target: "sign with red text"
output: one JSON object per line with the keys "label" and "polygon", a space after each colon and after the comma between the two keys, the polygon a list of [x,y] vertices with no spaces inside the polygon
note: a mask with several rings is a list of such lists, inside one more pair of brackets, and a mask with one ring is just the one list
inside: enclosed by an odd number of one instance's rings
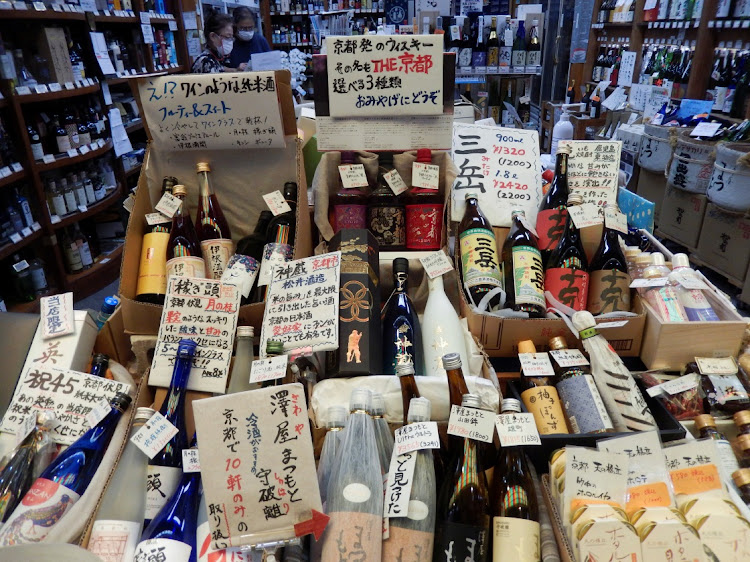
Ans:
{"label": "sign with red text", "polygon": [[493,226],[507,227],[511,226],[511,212],[515,209],[522,209],[529,224],[536,224],[537,210],[542,197],[541,169],[538,133],[534,131],[455,123],[453,130],[452,157],[458,169],[458,174],[452,190],[452,220],[458,222],[462,219],[465,207],[465,197],[469,192],[477,195],[480,208]]}
{"label": "sign with red text", "polygon": [[291,539],[299,534],[294,527],[314,517],[314,511],[322,511],[304,391],[301,384],[295,383],[224,396],[197,400],[193,404],[201,463],[201,473],[208,513],[208,518],[214,548],[219,549]]}
{"label": "sign with red text", "polygon": [[441,115],[443,111],[443,35],[411,35],[407,37],[388,35],[367,35],[363,36],[332,36],[326,38],[329,105],[331,117],[389,116],[396,115]]}
{"label": "sign with red text", "polygon": [[568,182],[570,191],[581,194],[584,199],[584,203],[592,203],[600,206],[605,204],[616,205],[617,199],[618,181],[622,141],[597,141],[563,140],[559,146],[569,146],[571,150],[568,168]]}
{"label": "sign with red text", "polygon": [[168,280],[168,286],[155,351],[148,382],[151,386],[169,387],[175,363],[179,340],[189,338],[198,344],[188,382],[188,389],[207,392],[224,393],[231,359],[240,302],[240,294],[236,285],[224,284],[217,280],[171,276]]}

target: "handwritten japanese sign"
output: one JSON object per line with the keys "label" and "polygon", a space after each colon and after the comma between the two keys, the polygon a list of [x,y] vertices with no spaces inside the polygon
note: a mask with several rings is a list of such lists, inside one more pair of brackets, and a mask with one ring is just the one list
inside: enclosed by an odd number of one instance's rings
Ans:
{"label": "handwritten japanese sign", "polygon": [[329,105],[331,117],[391,116],[396,115],[438,115],[443,113],[443,38],[439,35],[414,35],[407,37],[379,35],[360,36],[332,36],[326,38]]}
{"label": "handwritten japanese sign", "polygon": [[49,339],[73,333],[75,329],[73,310],[73,292],[54,295],[40,299],[40,314],[42,323],[43,339]]}
{"label": "handwritten japanese sign", "polygon": [[541,439],[532,413],[513,413],[511,414],[500,414],[496,416],[495,424],[502,447],[535,445],[541,445]]}
{"label": "handwritten japanese sign", "polygon": [[283,341],[285,352],[306,347],[313,351],[335,350],[338,346],[338,318],[341,251],[325,254],[277,265],[273,268],[266,301],[266,306],[260,344],[261,354],[265,353],[268,339]]}
{"label": "handwritten japanese sign", "polygon": [[542,195],[541,174],[538,133],[533,131],[454,123],[452,157],[459,171],[452,192],[452,220],[457,222],[462,219],[465,207],[465,194],[476,193],[482,211],[493,226],[509,227],[511,223],[511,210],[523,209],[529,224],[536,224],[536,215]]}
{"label": "handwritten japanese sign", "polygon": [[186,338],[194,340],[198,345],[193,361],[193,366],[188,382],[188,389],[207,392],[224,393],[231,358],[239,308],[240,294],[237,286],[213,280],[171,276],[168,280],[167,292],[159,329],[158,337],[148,383],[153,386],[168,387],[171,381],[179,340]]}
{"label": "handwritten japanese sign", "polygon": [[599,205],[616,203],[617,196],[620,156],[622,141],[588,141],[566,140],[561,142],[561,146],[570,146],[571,152],[569,159],[568,176],[569,188],[571,192],[580,193],[584,199],[584,203],[594,203]]}
{"label": "handwritten japanese sign", "polygon": [[174,75],[150,78],[139,82],[139,91],[145,119],[153,140],[166,150],[173,151],[224,149],[280,148],[284,146],[284,133],[278,99],[276,78],[273,72]]}
{"label": "handwritten japanese sign", "polygon": [[321,511],[321,501],[317,481],[312,443],[303,388],[301,384],[289,384],[220,397],[208,398],[193,403],[201,462],[201,469],[213,545],[216,549],[295,538],[295,524],[310,519],[311,510]]}
{"label": "handwritten japanese sign", "polygon": [[409,452],[401,455],[393,454],[391,460],[386,482],[384,508],[384,517],[407,517],[408,507],[413,480],[414,469],[416,464],[417,452]]}
{"label": "handwritten japanese sign", "polygon": [[52,411],[56,418],[49,435],[56,443],[70,445],[90,427],[86,416],[104,399],[109,400],[118,392],[128,392],[131,385],[80,372],[32,365],[20,378],[9,407],[0,426],[0,431],[14,433],[29,413],[35,415],[42,410]]}

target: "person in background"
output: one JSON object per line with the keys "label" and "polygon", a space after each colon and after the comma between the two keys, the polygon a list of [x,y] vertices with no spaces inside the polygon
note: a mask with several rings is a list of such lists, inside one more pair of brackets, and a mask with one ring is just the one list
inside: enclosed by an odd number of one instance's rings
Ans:
{"label": "person in background", "polygon": [[205,49],[195,60],[192,66],[192,73],[220,73],[228,70],[222,62],[232,53],[234,40],[232,18],[228,15],[215,12],[209,16],[204,26]]}
{"label": "person in background", "polygon": [[241,6],[234,9],[233,15],[235,34],[235,41],[233,50],[227,62],[228,67],[232,70],[237,70],[244,71],[252,54],[267,52],[271,50],[269,44],[257,28],[255,18],[252,12],[246,7]]}

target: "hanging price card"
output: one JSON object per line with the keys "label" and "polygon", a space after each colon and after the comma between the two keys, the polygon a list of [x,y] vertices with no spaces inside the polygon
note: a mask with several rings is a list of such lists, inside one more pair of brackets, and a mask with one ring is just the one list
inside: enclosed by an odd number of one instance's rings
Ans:
{"label": "hanging price card", "polygon": [[699,383],[698,374],[692,373],[665,382],[647,389],[647,393],[651,396],[654,397],[664,393],[671,395],[675,395],[697,387]]}
{"label": "hanging price card", "polygon": [[148,225],[153,226],[158,224],[171,223],[172,219],[166,216],[159,212],[155,213],[148,213],[144,216]]}
{"label": "hanging price card", "polygon": [[36,425],[36,413],[29,413],[22,417],[20,424],[17,426],[15,434],[15,447],[18,447],[34,429]]}
{"label": "hanging price card", "polygon": [[364,167],[362,164],[347,164],[338,166],[339,173],[342,181],[342,185],[345,189],[349,189],[368,186],[368,182]]}
{"label": "hanging price card", "polygon": [[105,399],[101,399],[86,416],[86,423],[91,427],[97,425],[112,409],[109,400]]}
{"label": "hanging price card", "polygon": [[723,357],[719,358],[703,357],[694,357],[701,374],[714,374],[718,375],[729,374],[736,374],[738,371],[737,363],[733,357]]}
{"label": "hanging price card", "polygon": [[556,363],[561,367],[588,366],[589,362],[581,351],[577,349],[563,349],[561,350],[553,350],[549,351],[549,355],[553,357]]}
{"label": "hanging price card", "polygon": [[178,429],[171,423],[158,411],[147,421],[141,429],[132,436],[130,440],[145,454],[151,459],[162,450],[169,441],[178,433]]}
{"label": "hanging price card", "polygon": [[382,175],[383,177],[395,195],[399,195],[404,192],[408,189],[408,187],[396,169],[395,168],[387,173]]}
{"label": "hanging price card", "polygon": [[291,211],[291,208],[284,198],[283,194],[278,190],[271,193],[262,195],[264,200],[274,216]]}
{"label": "hanging price card", "polygon": [[449,434],[485,442],[492,442],[495,429],[495,413],[481,409],[452,405],[447,432]]}
{"label": "hanging price card", "polygon": [[604,220],[606,228],[618,231],[626,235],[628,231],[627,217],[623,212],[613,212],[610,210],[605,210]]}
{"label": "hanging price card", "polygon": [[541,440],[532,413],[514,413],[512,414],[503,414],[497,415],[495,423],[499,438],[502,447],[514,446],[541,445]]}
{"label": "hanging price card", "polygon": [[200,472],[201,470],[199,451],[198,449],[187,449],[183,451],[183,472],[187,473]]}
{"label": "hanging price card", "polygon": [[424,257],[420,257],[420,261],[429,277],[433,279],[451,271],[454,269],[451,261],[443,250],[438,250]]}
{"label": "hanging price card", "polygon": [[401,455],[405,453],[422,449],[439,449],[441,445],[438,431],[437,422],[430,421],[424,422],[411,423],[400,428],[396,429],[394,439],[394,455]]}
{"label": "hanging price card", "polygon": [[158,203],[156,204],[155,209],[171,219],[181,206],[182,202],[180,198],[173,196],[170,192],[165,192]]}
{"label": "hanging price card", "polygon": [[579,229],[597,225],[603,223],[603,217],[599,212],[599,208],[595,205],[591,203],[585,203],[580,205],[574,205],[568,206],[567,210],[575,225]]}
{"label": "hanging price card", "polygon": [[554,377],[555,373],[552,365],[550,361],[549,356],[546,352],[539,352],[537,353],[519,353],[518,356],[524,376],[531,377]]}
{"label": "hanging price card", "polygon": [[414,162],[412,168],[412,186],[434,190],[439,190],[439,166],[435,165],[418,162]]}
{"label": "hanging price card", "polygon": [[593,203],[599,206],[606,204],[616,204],[621,148],[622,141],[594,141],[562,140],[559,146],[569,146],[571,150],[568,171],[568,181],[571,192],[580,193],[584,199],[584,203]]}
{"label": "hanging price card", "polygon": [[271,358],[255,360],[252,362],[249,383],[256,383],[283,378],[286,375],[288,363],[288,355],[280,355]]}

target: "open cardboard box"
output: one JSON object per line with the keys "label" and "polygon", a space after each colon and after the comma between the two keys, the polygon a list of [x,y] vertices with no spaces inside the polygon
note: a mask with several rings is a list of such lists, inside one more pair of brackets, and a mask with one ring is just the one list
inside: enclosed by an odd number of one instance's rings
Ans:
{"label": "open cardboard box", "polygon": [[[286,149],[231,150],[209,150],[178,152],[167,152],[149,140],[149,144],[140,175],[135,200],[127,230],[120,277],[120,291],[124,330],[130,334],[157,334],[163,306],[135,301],[143,235],[151,230],[144,220],[144,215],[151,212],[161,196],[162,178],[167,175],[174,176],[189,189],[186,201],[191,216],[195,218],[198,202],[196,164],[201,161],[210,163],[212,186],[227,220],[235,243],[252,232],[261,211],[267,208],[261,195],[282,189],[285,182],[294,180],[298,186],[296,237],[293,258],[298,259],[311,256],[312,250],[306,180],[301,144],[298,139],[288,71],[276,71],[275,76],[286,141]],[[240,307],[240,324],[253,326],[259,331],[265,307],[262,302]],[[147,135],[152,138],[145,121]]]}

